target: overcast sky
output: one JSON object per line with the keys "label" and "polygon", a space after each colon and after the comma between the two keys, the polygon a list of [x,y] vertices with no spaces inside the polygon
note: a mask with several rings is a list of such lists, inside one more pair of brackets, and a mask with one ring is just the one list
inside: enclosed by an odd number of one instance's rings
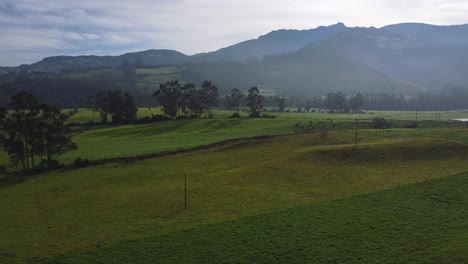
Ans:
{"label": "overcast sky", "polygon": [[343,22],[349,26],[379,26],[403,22],[422,22],[443,25],[468,23],[468,1],[444,0],[352,0],[292,0],[288,1],[272,0],[130,0],[74,0],[0,0],[0,65],[9,66],[35,62],[47,56],[91,54],[102,55],[116,55],[121,53],[151,49],[174,49],[187,54],[211,51],[245,40],[255,38],[276,29],[306,29]]}

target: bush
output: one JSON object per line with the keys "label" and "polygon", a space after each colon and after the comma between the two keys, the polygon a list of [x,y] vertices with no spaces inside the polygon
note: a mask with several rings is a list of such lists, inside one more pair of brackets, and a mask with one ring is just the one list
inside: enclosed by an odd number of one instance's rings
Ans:
{"label": "bush", "polygon": [[43,159],[40,163],[38,169],[40,171],[56,169],[65,167],[65,165],[60,163],[58,160],[54,160],[48,161]]}
{"label": "bush", "polygon": [[375,117],[374,119],[373,117],[371,124],[372,122],[372,127],[375,129],[384,129],[389,127],[389,125],[385,118],[381,117]]}
{"label": "bush", "polygon": [[254,112],[256,113],[253,113],[249,114],[249,118],[261,118],[261,117],[260,113]]}
{"label": "bush", "polygon": [[90,165],[90,163],[88,159],[84,159],[78,158],[74,161],[73,166],[78,168],[83,167]]}
{"label": "bush", "polygon": [[403,128],[417,128],[417,124],[414,122],[411,123],[405,124],[404,123]]}
{"label": "bush", "polygon": [[149,123],[153,122],[152,121],[151,117],[147,116],[146,116],[142,118],[137,120],[136,123],[144,124]]}
{"label": "bush", "polygon": [[276,118],[276,116],[274,115],[263,114],[262,113],[261,118]]}
{"label": "bush", "polygon": [[236,111],[236,113],[234,113],[227,118],[231,119],[236,118],[241,118],[240,113],[239,115]]}
{"label": "bush", "polygon": [[153,122],[163,121],[167,120],[171,120],[169,118],[163,115],[155,115],[151,118]]}

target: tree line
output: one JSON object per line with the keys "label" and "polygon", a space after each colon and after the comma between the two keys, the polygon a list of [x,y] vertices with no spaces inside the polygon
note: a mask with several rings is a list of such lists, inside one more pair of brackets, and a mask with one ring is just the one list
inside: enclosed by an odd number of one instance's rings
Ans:
{"label": "tree line", "polygon": [[[221,98],[219,94],[217,86],[210,81],[204,81],[199,88],[191,83],[182,85],[176,80],[160,85],[159,89],[155,91],[154,95],[157,99],[162,108],[165,115],[172,119],[180,117],[196,118],[201,117],[205,112],[207,117],[212,117],[212,108],[218,106]],[[236,109],[236,114],[231,117],[240,117],[239,112],[241,106],[245,105],[249,107],[250,111],[250,117],[261,117],[261,111],[263,107],[264,98],[257,87],[251,87],[246,95],[240,90],[236,88],[232,89],[230,94],[223,98],[229,109]]]}
{"label": "tree line", "polygon": [[[79,108],[89,106],[89,95],[95,95],[100,91],[121,90],[132,94],[137,107],[147,107],[154,106],[156,102],[149,94],[150,87],[137,88],[136,83],[138,78],[135,68],[138,64],[132,64],[125,61],[118,67],[123,73],[121,77],[109,76],[105,77],[93,76],[85,78],[69,78],[54,74],[32,73],[20,73],[2,76],[0,80],[0,106],[7,107],[12,96],[20,92],[25,91],[35,96],[39,101],[62,108]],[[335,92],[323,95],[311,96],[300,95],[296,96],[275,96],[263,97],[263,105],[267,107],[276,107],[280,112],[288,108],[298,108],[306,113],[312,109],[327,109],[333,112],[353,112],[361,109],[372,110],[413,110],[418,109],[422,111],[427,110],[445,110],[468,109],[468,88],[461,86],[447,85],[442,91],[424,92],[411,96],[406,96],[401,94],[371,93],[350,94]],[[225,89],[217,89],[219,96],[215,105],[232,109],[232,92]],[[189,92],[194,96],[200,96],[193,89],[179,83],[178,91],[186,87],[185,95]],[[195,116],[200,112],[195,103],[193,111]],[[178,116],[185,115],[179,111]],[[244,107],[246,102],[241,100]],[[171,86],[165,82],[165,86]],[[202,113],[208,112],[204,109]],[[206,108],[203,104],[202,108]]]}

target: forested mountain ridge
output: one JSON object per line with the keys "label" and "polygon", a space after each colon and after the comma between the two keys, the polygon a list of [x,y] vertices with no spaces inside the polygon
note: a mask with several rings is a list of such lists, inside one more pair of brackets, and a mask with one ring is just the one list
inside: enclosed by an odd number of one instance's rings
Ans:
{"label": "forested mountain ridge", "polygon": [[[257,85],[271,88],[279,94],[290,95],[323,95],[329,92],[341,91],[351,93],[355,92],[401,94],[413,96],[419,93],[447,91],[447,87],[468,87],[468,25],[441,26],[413,23],[406,23],[386,26],[381,28],[351,28],[339,23],[334,25],[308,30],[280,30],[271,32],[256,39],[243,42],[212,52],[189,56],[173,50],[150,50],[125,54],[118,56],[58,56],[46,58],[36,63],[12,68],[0,68],[0,74],[10,71],[23,72],[46,72],[58,74],[88,71],[92,69],[109,68],[118,69],[125,61],[138,67],[158,67],[171,65],[179,69],[170,75],[161,75],[155,79],[176,78],[183,82],[200,83],[205,80],[213,80],[224,93],[235,87],[242,89]],[[103,81],[110,83],[119,83],[113,74],[103,75],[98,72],[90,74],[74,74],[91,80],[96,75]],[[145,90],[158,86],[160,82],[142,73],[135,77],[142,81],[139,86],[146,86]]]}

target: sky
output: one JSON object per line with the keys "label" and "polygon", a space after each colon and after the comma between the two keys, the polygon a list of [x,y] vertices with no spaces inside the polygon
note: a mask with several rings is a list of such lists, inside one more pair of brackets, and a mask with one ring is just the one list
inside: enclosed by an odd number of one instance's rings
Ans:
{"label": "sky", "polygon": [[441,25],[468,24],[468,1],[442,0],[310,0],[175,0],[74,0],[0,0],[0,66],[14,66],[38,61],[45,57],[60,55],[117,55],[125,53],[150,49],[173,49],[189,55],[202,52],[213,51],[246,40],[256,38],[276,29],[309,29],[324,25],[330,25],[342,22],[349,26],[381,27],[385,25],[406,22],[420,22]]}

